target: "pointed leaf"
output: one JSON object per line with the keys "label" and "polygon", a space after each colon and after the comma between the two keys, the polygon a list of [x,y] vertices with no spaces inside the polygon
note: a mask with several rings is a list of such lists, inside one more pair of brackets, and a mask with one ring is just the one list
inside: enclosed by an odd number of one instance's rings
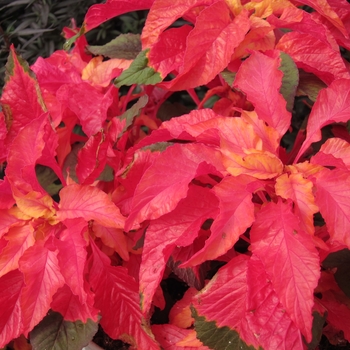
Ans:
{"label": "pointed leaf", "polygon": [[22,309],[20,302],[20,297],[22,289],[24,286],[23,274],[18,270],[15,270],[0,278],[1,291],[0,296],[0,348],[2,348],[13,339],[17,338],[22,334],[24,330],[22,318],[23,318]]}
{"label": "pointed leaf", "polygon": [[99,91],[88,83],[84,82],[79,84],[66,84],[60,87],[60,88],[57,92],[57,97],[60,102],[74,113],[75,113],[80,121],[84,133],[89,137],[97,133],[104,127],[104,123],[107,117],[107,111],[113,101],[113,98],[111,94],[111,90],[107,90],[105,94]]}
{"label": "pointed leaf", "polygon": [[13,44],[10,49],[10,55],[6,66],[7,74],[7,82],[4,88],[0,101],[5,117],[5,121],[8,132],[6,143],[10,144],[21,128],[26,125],[34,119],[46,112],[46,108],[41,95],[39,86],[34,74],[30,69],[26,61],[16,54]]}
{"label": "pointed leaf", "polygon": [[[137,186],[133,199],[131,212],[126,222],[125,231],[129,231],[134,223],[140,223],[145,220],[150,219],[155,219],[173,210],[181,199],[186,196],[188,189],[188,184],[198,175],[216,172],[215,168],[221,170],[222,166],[219,152],[212,148],[201,144],[176,144],[163,151],[150,167],[145,171],[141,180]],[[169,165],[169,159],[173,160]],[[203,168],[199,167],[203,163]]]}
{"label": "pointed leaf", "polygon": [[107,2],[102,4],[98,4],[91,6],[85,16],[84,22],[83,24],[84,32],[90,31],[111,18],[116,17],[125,13],[130,12],[149,9],[151,6],[154,0],[144,0],[140,2],[139,0],[127,0],[129,1],[121,0],[107,0]]}
{"label": "pointed leaf", "polygon": [[69,227],[61,233],[57,242],[58,250],[58,260],[61,271],[66,283],[70,288],[74,295],[78,296],[81,302],[85,304],[87,296],[84,290],[84,271],[86,259],[86,249],[87,243],[83,236],[83,232],[87,230],[87,223],[83,220],[79,221],[75,224],[69,225]]}
{"label": "pointed leaf", "polygon": [[320,209],[322,215],[326,222],[327,228],[331,237],[331,240],[344,244],[350,247],[350,238],[348,234],[350,227],[350,205],[349,201],[350,189],[350,175],[348,171],[339,170],[335,169],[332,171],[325,169],[315,174],[315,181],[316,189],[315,200]]}
{"label": "pointed leaf", "polygon": [[276,129],[279,133],[281,138],[290,126],[291,114],[286,109],[286,101],[279,91],[282,85],[283,74],[279,69],[281,60],[280,56],[272,58],[267,56],[260,52],[254,51],[248,59],[243,62],[236,76],[234,83],[234,87],[238,88],[247,94],[247,98],[254,106],[259,118],[263,120],[270,126]]}
{"label": "pointed leaf", "polygon": [[73,294],[73,293],[66,283],[63,287],[58,289],[57,293],[53,296],[53,300],[51,304],[51,308],[52,310],[60,313],[63,317],[65,321],[69,321],[74,322],[79,320],[85,323],[89,321],[89,319],[97,322],[99,318],[98,315],[98,310],[93,306],[94,302],[94,294],[90,291],[89,287],[86,288],[87,296],[86,301],[83,303],[80,301],[78,296]]}
{"label": "pointed leaf", "polygon": [[11,271],[19,268],[18,262],[21,257],[26,250],[30,247],[34,245],[35,241],[33,232],[33,228],[29,225],[23,225],[25,226],[14,227],[10,228],[9,232],[4,236],[4,240],[8,242],[4,249],[2,249],[0,256],[0,277]]}
{"label": "pointed leaf", "polygon": [[124,218],[121,214],[118,208],[109,198],[108,195],[96,187],[75,184],[64,187],[60,192],[60,197],[59,210],[57,213],[58,218],[62,221],[66,219],[72,219],[82,217],[87,221],[94,220],[103,226],[119,228],[123,228],[124,224]]}
{"label": "pointed leaf", "polygon": [[[287,33],[281,38],[275,48],[286,53],[291,57],[298,67],[303,69],[308,72],[312,72],[327,84],[331,84],[334,80],[344,78],[349,79],[350,75],[338,49],[333,48],[329,43],[319,40],[317,36],[305,33],[291,32]],[[324,55],[328,56],[330,60],[324,60]]]}
{"label": "pointed leaf", "polygon": [[156,289],[160,282],[167,262],[175,246],[186,245],[191,244],[196,237],[202,224],[208,219],[216,216],[218,202],[214,195],[206,188],[195,186],[190,186],[187,197],[181,200],[173,211],[157,219],[152,221],[146,232],[139,277],[140,281],[141,307],[146,314],[151,306],[152,299]]}
{"label": "pointed leaf", "polygon": [[[248,185],[256,179],[246,176],[241,176],[237,177],[226,177],[217,185],[212,189],[219,201],[220,214],[215,219],[211,227],[211,236],[206,240],[205,245],[200,251],[196,253],[185,263],[180,266],[186,266],[196,265],[208,260],[214,260],[221,255],[225,254],[238,240],[240,235],[244,233],[251,225],[255,219],[254,210],[254,205],[252,201],[252,197],[253,187]],[[259,182],[256,186],[261,186]]]}
{"label": "pointed leaf", "polygon": [[92,258],[90,274],[90,283],[92,288],[95,293],[95,307],[100,309],[102,318],[100,323],[104,330],[110,337],[128,342],[133,347],[141,349],[159,350],[160,348],[151,333],[148,325],[141,312],[139,304],[138,286],[135,280],[128,274],[126,269],[120,266],[111,266],[109,259],[106,255],[99,250],[92,240],[91,245],[93,253]]}
{"label": "pointed leaf", "polygon": [[302,230],[312,235],[314,234],[315,228],[314,229],[313,215],[319,211],[318,207],[315,203],[313,192],[313,183],[309,180],[304,178],[302,174],[297,173],[295,174],[284,174],[277,178],[275,188],[276,194],[284,198],[293,200],[294,204],[294,211],[296,215],[300,218],[300,226]]}
{"label": "pointed leaf", "polygon": [[175,79],[168,83],[163,84],[173,90],[182,90],[195,87],[206,84],[216,77],[215,76],[225,69],[230,61],[235,48],[241,43],[250,27],[250,23],[247,12],[243,11],[232,20],[230,11],[225,1],[219,0],[201,11],[196,21],[194,29],[190,32],[187,38],[187,45],[184,57],[184,65]]}
{"label": "pointed leaf", "polygon": [[26,284],[21,293],[21,303],[23,310],[23,323],[24,329],[23,333],[26,337],[28,332],[32,330],[43,318],[49,310],[53,295],[55,294],[58,289],[64,285],[64,279],[60,271],[57,257],[57,253],[49,250],[43,246],[42,241],[39,241],[33,246],[27,249],[19,261],[19,267],[24,276],[24,279]]}
{"label": "pointed leaf", "polygon": [[344,79],[340,79],[335,81],[327,88],[320,92],[309,117],[307,128],[307,136],[296,158],[296,161],[307,149],[312,143],[321,140],[321,128],[332,123],[347,122],[350,118],[349,114],[350,108],[350,80]]}
{"label": "pointed leaf", "polygon": [[127,34],[121,34],[116,38],[104,45],[100,46],[88,45],[86,49],[94,55],[100,55],[111,58],[117,58],[130,60],[135,59],[142,49],[141,47],[140,34],[135,34],[129,33]]}
{"label": "pointed leaf", "polygon": [[86,323],[79,321],[73,322],[65,321],[59,313],[50,311],[50,312],[33,330],[30,334],[30,340],[34,350],[46,349],[47,350],[80,350],[85,346],[89,344],[98,329],[98,324],[89,319]]}
{"label": "pointed leaf", "polygon": [[101,131],[96,134],[90,137],[83,147],[79,150],[78,155],[78,161],[76,169],[76,174],[79,180],[79,183],[89,185],[93,183],[98,177],[102,172],[107,162],[107,150],[109,146],[109,141],[103,131]]}
{"label": "pointed leaf", "polygon": [[140,84],[153,85],[158,83],[162,81],[161,75],[152,68],[148,66],[148,59],[146,55],[149,50],[144,50],[139,53],[130,66],[127,70],[123,71],[121,75],[114,81],[115,86],[119,88],[124,85],[129,86],[135,84]]}
{"label": "pointed leaf", "polygon": [[260,210],[250,232],[252,248],[253,253],[259,257],[264,264],[267,274],[271,280],[272,285],[288,314],[309,342],[311,341],[313,294],[314,290],[317,285],[320,274],[319,267],[319,257],[311,236],[299,229],[299,220],[292,212],[289,204],[280,201],[276,204],[270,202]]}

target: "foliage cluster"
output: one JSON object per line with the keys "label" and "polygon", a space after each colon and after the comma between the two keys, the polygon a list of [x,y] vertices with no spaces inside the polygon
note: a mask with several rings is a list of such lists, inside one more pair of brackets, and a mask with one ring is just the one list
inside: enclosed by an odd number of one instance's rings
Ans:
{"label": "foliage cluster", "polygon": [[[135,349],[245,349],[317,349],[322,334],[333,344],[343,344],[350,340],[350,287],[349,283],[350,241],[350,141],[348,126],[350,118],[350,66],[340,53],[350,49],[350,5],[344,0],[183,0],[175,2],[171,0],[109,0],[89,8],[81,28],[64,28],[66,50],[57,50],[46,59],[39,57],[31,67],[11,47],[6,69],[6,82],[1,99],[0,130],[0,161],[5,170],[0,189],[0,348],[12,341],[19,348],[28,338],[33,349],[79,349],[90,341],[100,325],[112,339],[121,339]],[[134,11],[149,11],[141,34],[122,34],[105,45],[89,45],[85,35],[110,19]],[[174,276],[185,284],[185,291],[175,300],[169,301],[169,279]],[[310,113],[297,128],[295,101],[301,98],[309,105]],[[191,98],[195,106],[192,110],[176,101],[177,94]],[[312,11],[305,12],[300,5],[307,5]]]}

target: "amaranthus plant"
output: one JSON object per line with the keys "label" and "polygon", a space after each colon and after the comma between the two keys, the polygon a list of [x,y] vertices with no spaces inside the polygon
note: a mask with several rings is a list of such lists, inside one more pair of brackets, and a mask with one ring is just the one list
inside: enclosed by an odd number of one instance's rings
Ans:
{"label": "amaranthus plant", "polygon": [[[316,349],[323,333],[333,345],[350,341],[350,287],[349,283],[350,243],[350,135],[350,68],[342,53],[350,49],[350,5],[344,0],[192,0],[171,1],[167,0],[109,0],[88,10],[82,28],[65,28],[66,50],[56,51],[48,59],[40,58],[30,68],[12,48],[7,65],[6,85],[1,98],[0,139],[0,159],[5,169],[0,185],[0,348],[13,341],[16,347],[28,338],[33,349],[80,349],[90,341],[100,325],[111,338],[123,340],[135,349],[294,349]],[[104,46],[89,46],[83,35],[111,18],[136,10],[149,10],[141,36],[134,34],[123,34]],[[164,284],[170,275],[185,283],[186,292],[176,301],[169,301]],[[311,112],[301,121],[295,102],[303,99]],[[176,97],[185,94],[192,99],[194,108],[176,101]],[[159,309],[165,309],[165,322],[155,322]]]}

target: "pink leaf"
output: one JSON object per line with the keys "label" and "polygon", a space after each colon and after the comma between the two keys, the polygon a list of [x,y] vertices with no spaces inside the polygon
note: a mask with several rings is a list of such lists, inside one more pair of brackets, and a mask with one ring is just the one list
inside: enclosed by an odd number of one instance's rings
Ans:
{"label": "pink leaf", "polygon": [[207,260],[213,260],[227,252],[238,240],[240,235],[244,233],[251,225],[255,219],[254,212],[254,205],[252,201],[252,193],[254,190],[252,182],[256,181],[256,186],[262,186],[258,181],[248,176],[241,176],[237,177],[227,177],[214,187],[213,191],[219,200],[219,205],[220,213],[215,219],[211,227],[211,236],[206,240],[205,245],[201,250],[196,253],[185,263],[180,267],[197,265]]}
{"label": "pink leaf", "polygon": [[319,164],[325,166],[333,166],[342,168],[350,170],[350,144],[346,141],[342,139],[338,138],[331,138],[326,140],[326,141],[321,147],[319,151],[316,155],[312,157],[310,162],[313,164]]}
{"label": "pink leaf", "polygon": [[321,140],[321,128],[332,123],[346,122],[346,121],[350,120],[350,79],[340,79],[333,82],[328,88],[321,90],[313,107],[308,121],[306,138],[295,160],[296,162],[312,143]]}
{"label": "pink leaf", "polygon": [[[198,175],[216,172],[215,168],[219,170],[223,170],[219,152],[212,148],[201,144],[176,144],[169,147],[163,152],[159,156],[149,168],[145,171],[141,180],[137,186],[133,199],[131,212],[126,222],[126,231],[130,230],[134,223],[140,223],[145,220],[150,219],[155,219],[173,210],[181,199],[186,196],[188,189],[188,184]],[[203,163],[203,168],[199,167]]]}
{"label": "pink leaf", "polygon": [[260,210],[250,232],[252,251],[260,258],[264,265],[273,287],[283,306],[285,307],[288,314],[307,339],[307,341],[311,341],[313,294],[314,290],[317,285],[320,274],[319,267],[319,257],[311,236],[300,230],[298,218],[292,213],[290,205],[280,201],[276,204],[270,202]]}
{"label": "pink leaf", "polygon": [[279,91],[282,84],[283,73],[279,70],[280,64],[280,60],[279,55],[275,57],[269,57],[255,50],[248,59],[243,62],[238,72],[234,81],[234,86],[240,89],[247,94],[247,98],[254,106],[258,117],[266,122],[270,126],[274,128],[278,131],[280,137],[282,137],[290,125],[291,115],[286,109],[286,101]]}
{"label": "pink leaf", "polygon": [[[304,69],[305,71],[313,73],[327,84],[331,84],[334,80],[344,78],[349,79],[350,75],[348,70],[340,54],[338,47],[336,49],[330,44],[320,40],[316,36],[308,34],[295,32],[288,32],[279,41],[276,48],[290,55],[298,67]],[[329,60],[323,60],[326,54]]]}
{"label": "pink leaf", "polygon": [[15,227],[10,228],[9,232],[3,237],[7,242],[7,244],[1,252],[0,257],[0,276],[2,276],[9,272],[13,270],[18,269],[19,265],[19,260],[25,251],[30,247],[34,245],[35,241],[33,229],[29,224],[23,226]]}
{"label": "pink leaf", "polygon": [[23,312],[23,317],[24,335],[27,336],[30,331],[41,321],[49,310],[52,298],[58,289],[64,285],[64,279],[60,271],[56,252],[51,251],[45,248],[42,241],[38,241],[35,245],[26,250],[19,262],[19,267],[24,276],[25,284],[22,291],[21,298],[21,304]]}
{"label": "pink leaf", "polygon": [[97,188],[98,187],[73,184],[63,188],[60,192],[60,198],[59,211],[56,213],[60,220],[71,219],[82,217],[87,221],[94,220],[103,226],[119,228],[123,228],[124,224],[124,218],[121,214],[118,208],[109,198],[107,194]]}
{"label": "pink leaf", "polygon": [[226,68],[236,47],[241,43],[250,27],[250,23],[247,12],[243,11],[232,21],[231,17],[232,13],[224,1],[218,1],[202,10],[197,18],[194,29],[190,32],[187,38],[187,45],[182,69],[180,69],[179,74],[175,79],[163,85],[172,90],[182,90],[199,86],[207,83],[214,79],[216,75]]}
{"label": "pink leaf", "polygon": [[74,322],[79,320],[85,323],[90,319],[96,321],[98,320],[98,310],[94,308],[94,294],[88,289],[87,300],[83,303],[80,301],[78,296],[73,294],[73,293],[66,283],[63,287],[61,287],[53,297],[53,300],[51,304],[51,309],[55,311],[60,313],[64,318],[64,320]]}
{"label": "pink leaf", "polygon": [[9,78],[4,88],[0,102],[5,116],[5,120],[8,133],[6,141],[9,146],[14,138],[22,127],[26,125],[47,111],[42,98],[39,86],[33,74],[30,70],[28,64],[20,57],[16,55],[13,44],[10,49],[10,53],[8,67]]}
{"label": "pink leaf", "polygon": [[[286,313],[269,281],[261,261],[254,256],[250,259],[246,256],[240,255],[221,268],[209,284],[193,298],[193,304],[200,316],[204,316],[207,321],[215,321],[218,327],[227,327],[238,332],[241,339],[248,344],[252,344],[256,349],[260,346],[270,350],[289,349],[304,350],[300,333]],[[234,314],[229,310],[235,310]]]}
{"label": "pink leaf", "polygon": [[167,262],[172,252],[176,245],[190,245],[196,237],[201,227],[205,220],[216,216],[218,201],[208,189],[196,186],[190,186],[188,193],[186,198],[181,200],[173,211],[157,219],[152,221],[146,232],[139,277],[140,281],[141,305],[143,312],[147,313],[151,305],[152,299],[156,289],[160,282]]}
{"label": "pink leaf", "polygon": [[150,8],[154,0],[141,0],[143,1],[135,0],[127,0],[129,1],[121,0],[107,0],[107,2],[102,4],[98,4],[91,6],[85,16],[83,27],[85,28],[85,32],[89,31],[97,27],[101,24],[110,19],[116,17],[125,13],[130,12],[142,10],[146,10]]}
{"label": "pink leaf", "polygon": [[313,215],[319,211],[318,207],[315,203],[313,192],[313,183],[309,180],[304,178],[302,174],[298,173],[294,174],[284,174],[277,178],[275,188],[276,194],[284,198],[293,200],[294,204],[294,210],[295,214],[299,217],[300,221],[300,226],[303,231],[313,235],[315,231],[313,219]]}
{"label": "pink leaf", "polygon": [[147,17],[146,23],[142,33],[142,45],[143,49],[150,47],[156,42],[157,42],[161,33],[175,21],[182,16],[193,7],[207,6],[215,2],[215,0],[197,0],[193,1],[189,0],[182,0],[174,2],[170,0],[156,0],[153,4]]}
{"label": "pink leaf", "polygon": [[84,288],[84,271],[86,259],[86,249],[87,243],[82,234],[87,230],[87,223],[83,220],[79,219],[69,223],[68,228],[62,231],[56,243],[58,247],[58,260],[61,271],[66,283],[70,288],[73,294],[79,297],[80,303],[85,304],[87,296]]}
{"label": "pink leaf", "polygon": [[21,291],[24,286],[23,274],[19,270],[15,270],[0,278],[1,291],[0,296],[0,347],[2,348],[13,339],[17,338],[23,333],[24,329],[22,319],[23,315],[20,300]]}
{"label": "pink leaf", "polygon": [[101,131],[96,134],[90,137],[83,147],[78,153],[78,161],[76,169],[76,173],[80,183],[90,185],[96,180],[103,170],[106,164],[107,160],[107,149],[109,145],[109,141],[103,131]]}
{"label": "pink leaf", "polygon": [[111,337],[115,339],[119,338],[130,344],[136,349],[160,350],[159,346],[152,336],[147,322],[143,317],[140,309],[139,302],[138,286],[135,280],[127,274],[127,270],[120,266],[111,266],[109,259],[106,255],[99,250],[93,241],[91,241],[92,252],[93,252],[91,259],[90,282],[92,288],[95,293],[95,305],[101,312],[102,317],[100,323],[106,333]]}
{"label": "pink leaf", "polygon": [[[105,121],[107,117],[107,111],[113,101],[113,100],[110,88],[104,95],[89,84],[84,82],[80,84],[67,84],[62,86],[57,92],[57,97],[59,101],[73,112],[74,112],[80,121],[83,131],[89,137],[97,133],[103,129]],[[111,88],[115,88],[112,85]]]}
{"label": "pink leaf", "polygon": [[348,171],[334,169],[333,171],[326,169],[314,174],[316,190],[315,197],[316,203],[319,207],[322,215],[325,220],[332,241],[345,244],[350,248],[350,237],[348,233],[350,232],[350,204],[349,200],[350,192],[350,175]]}

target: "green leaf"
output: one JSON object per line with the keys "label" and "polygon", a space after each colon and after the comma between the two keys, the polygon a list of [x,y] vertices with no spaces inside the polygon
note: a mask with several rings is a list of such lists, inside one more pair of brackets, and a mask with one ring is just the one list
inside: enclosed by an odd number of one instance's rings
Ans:
{"label": "green leaf", "polygon": [[281,66],[278,68],[283,72],[282,85],[280,91],[284,98],[288,102],[286,107],[289,112],[292,112],[293,108],[296,91],[299,81],[299,72],[297,67],[295,63],[291,57],[287,54],[281,51],[280,55],[281,61]]}
{"label": "green leaf", "polygon": [[148,67],[148,59],[146,55],[149,49],[140,52],[128,69],[124,71],[116,80],[115,78],[114,84],[119,88],[124,85],[129,86],[135,84],[140,84],[153,85],[162,81],[161,75],[152,68]]}
{"label": "green leaf", "polygon": [[147,105],[148,101],[148,95],[144,95],[140,97],[140,98],[134,105],[123,113],[119,118],[123,120],[124,119],[126,120],[126,124],[124,128],[121,133],[122,135],[133,123],[133,121],[135,117],[140,115],[141,109],[145,107]]}
{"label": "green leaf", "polygon": [[350,262],[350,249],[345,249],[329,254],[322,264],[323,268],[338,268],[334,275],[336,281],[339,286],[346,295],[350,298],[350,268],[349,270]]}
{"label": "green leaf", "polygon": [[46,317],[36,326],[30,334],[30,342],[34,350],[43,350],[41,349],[50,350],[80,350],[90,342],[98,329],[98,324],[89,319],[87,323],[85,324],[79,320],[75,322],[65,321],[62,315],[56,312],[50,311]]}
{"label": "green leaf", "polygon": [[233,72],[230,71],[226,69],[220,73],[222,77],[229,86],[232,86],[233,83],[236,75],[236,74],[237,73]]}
{"label": "green leaf", "polygon": [[108,43],[104,45],[100,46],[86,46],[89,52],[95,55],[100,55],[111,58],[128,59],[128,60],[135,59],[142,49],[140,35],[136,34],[129,33],[127,34],[122,34]]}
{"label": "green leaf", "polygon": [[[214,350],[234,350],[238,349],[243,350],[257,350],[252,346],[248,346],[240,337],[238,332],[228,327],[217,327],[216,322],[214,321],[207,321],[204,316],[199,316],[196,309],[192,307],[192,317],[195,319],[194,326],[197,333],[197,338],[205,345]],[[262,350],[261,346],[258,348]]]}
{"label": "green leaf", "polygon": [[327,87],[327,85],[321,81],[318,77],[311,73],[307,73],[303,71],[300,71],[299,74],[300,79],[299,80],[299,85],[297,89],[296,95],[299,96],[308,96],[311,101],[315,102],[320,91],[322,89]]}

